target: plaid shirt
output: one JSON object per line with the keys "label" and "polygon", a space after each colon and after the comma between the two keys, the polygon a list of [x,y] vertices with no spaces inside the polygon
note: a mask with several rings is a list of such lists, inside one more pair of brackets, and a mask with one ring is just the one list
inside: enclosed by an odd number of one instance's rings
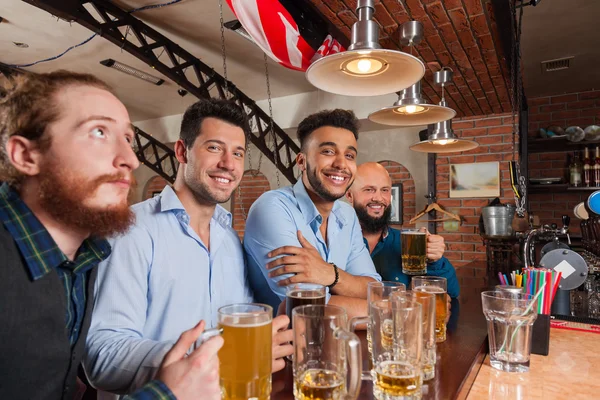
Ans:
{"label": "plaid shirt", "polygon": [[106,240],[91,238],[85,240],[79,249],[75,260],[71,262],[58,247],[50,234],[13,189],[5,183],[0,186],[0,220],[14,239],[25,261],[31,280],[36,281],[55,269],[63,285],[68,306],[66,310],[66,327],[71,345],[75,344],[79,336],[85,311],[88,272],[110,254],[110,246]]}
{"label": "plaid shirt", "polygon": [[[75,261],[70,261],[58,247],[48,232],[14,190],[5,183],[0,186],[0,220],[14,239],[25,261],[30,277],[34,281],[55,270],[60,278],[64,288],[68,306],[66,312],[66,326],[71,346],[75,344],[78,339],[85,311],[86,299],[86,284],[89,271],[110,255],[111,251],[109,243],[104,239],[92,238],[86,239],[78,250]],[[155,380],[150,382],[130,396],[125,396],[126,400],[175,400],[175,396],[164,383]]]}

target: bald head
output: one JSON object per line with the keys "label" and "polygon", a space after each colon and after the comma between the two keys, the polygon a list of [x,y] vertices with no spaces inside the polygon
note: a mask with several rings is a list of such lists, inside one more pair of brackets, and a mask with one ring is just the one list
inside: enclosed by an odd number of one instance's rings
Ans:
{"label": "bald head", "polygon": [[353,186],[355,188],[361,185],[357,185],[359,180],[361,184],[367,182],[369,183],[376,182],[384,186],[391,186],[392,182],[388,172],[387,171],[384,166],[376,162],[368,162],[358,165],[356,175],[356,180]]}
{"label": "bald head", "polygon": [[374,162],[369,162],[358,165],[354,183],[346,194],[348,199],[355,209],[364,232],[374,233],[384,229],[387,225],[391,210],[391,191],[392,181],[386,169],[381,164]]}

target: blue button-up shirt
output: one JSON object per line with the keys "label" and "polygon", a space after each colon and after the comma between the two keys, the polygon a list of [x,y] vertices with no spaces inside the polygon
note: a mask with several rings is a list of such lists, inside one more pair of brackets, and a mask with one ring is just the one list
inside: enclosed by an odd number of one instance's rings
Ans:
{"label": "blue button-up shirt", "polygon": [[335,202],[328,220],[327,231],[328,243],[326,243],[319,229],[323,221],[321,216],[308,194],[301,179],[295,185],[267,192],[261,196],[252,206],[248,214],[244,238],[244,248],[247,253],[250,283],[257,301],[268,304],[276,309],[285,295],[285,288],[277,285],[278,281],[290,276],[286,275],[269,279],[266,265],[271,259],[266,256],[271,250],[288,245],[301,247],[297,237],[297,231],[300,230],[305,238],[315,247],[326,262],[334,263],[339,268],[353,275],[371,277],[377,280],[381,279],[376,272],[368,251],[364,246],[360,224],[353,208],[348,204],[340,200]]}
{"label": "blue button-up shirt", "polygon": [[[378,272],[384,280],[404,283],[409,288],[411,277],[402,272],[401,247],[401,232],[393,228],[388,228],[383,237],[376,245],[371,254],[373,261]],[[447,258],[443,257],[438,260],[427,264],[427,271],[426,275],[443,277],[447,279],[447,293],[453,298],[459,297],[460,289],[459,284],[454,267]],[[364,239],[365,246],[368,248],[368,244],[366,239]]]}
{"label": "blue button-up shirt", "polygon": [[95,307],[87,342],[84,364],[91,382],[99,388],[110,391],[131,391],[152,378],[166,353],[181,334],[204,319],[209,327],[217,325],[217,310],[223,305],[252,302],[252,297],[247,280],[242,247],[236,232],[231,227],[231,214],[218,205],[210,222],[210,248],[205,245],[189,224],[189,216],[172,188],[167,186],[159,196],[133,206],[137,223],[124,235],[110,240],[113,250],[111,257],[101,264],[95,289]]}

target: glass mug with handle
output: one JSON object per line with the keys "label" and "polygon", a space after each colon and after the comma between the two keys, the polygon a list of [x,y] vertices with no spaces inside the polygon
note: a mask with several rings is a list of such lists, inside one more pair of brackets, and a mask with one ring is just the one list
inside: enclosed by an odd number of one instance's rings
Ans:
{"label": "glass mug with handle", "polygon": [[401,250],[402,272],[407,275],[422,275],[427,273],[427,259],[426,255],[427,241],[427,233],[414,229],[403,229],[401,232]]}
{"label": "glass mug with handle", "polygon": [[376,301],[371,304],[372,313],[373,357],[374,368],[371,372],[373,383],[373,395],[378,400],[412,400],[421,399],[422,377],[422,346],[423,342],[422,333],[422,307],[420,303],[405,299],[399,301],[387,299]]}
{"label": "glass mug with handle", "polygon": [[367,298],[368,316],[364,317],[355,317],[350,320],[351,331],[354,332],[359,326],[367,324],[367,333],[368,351],[371,356],[369,362],[369,370],[362,373],[363,380],[371,380],[371,370],[373,366],[372,349],[373,348],[371,327],[373,314],[370,305],[374,302],[381,300],[388,300],[393,293],[406,292],[406,287],[403,283],[390,281],[370,282],[368,284]]}
{"label": "glass mug with handle", "polygon": [[436,305],[436,299],[434,294],[420,291],[409,291],[402,293],[394,293],[391,298],[392,302],[403,301],[414,301],[421,304],[423,314],[422,319],[423,327],[422,331],[423,335],[422,360],[422,372],[423,380],[426,381],[433,379],[435,376],[436,352],[436,340],[435,331],[436,321],[435,317]]}
{"label": "glass mug with handle", "polygon": [[436,325],[435,330],[437,343],[444,342],[446,339],[446,321],[448,313],[447,306],[447,278],[430,276],[418,276],[412,278],[410,286],[413,291],[419,291],[433,293],[436,298]]}
{"label": "glass mug with handle", "polygon": [[359,338],[354,334],[346,330],[348,321],[346,311],[342,308],[329,305],[307,305],[294,308],[292,312],[294,329],[294,355],[293,362],[294,384],[294,395],[296,400],[311,400],[356,399],[359,395],[361,384],[361,348]]}

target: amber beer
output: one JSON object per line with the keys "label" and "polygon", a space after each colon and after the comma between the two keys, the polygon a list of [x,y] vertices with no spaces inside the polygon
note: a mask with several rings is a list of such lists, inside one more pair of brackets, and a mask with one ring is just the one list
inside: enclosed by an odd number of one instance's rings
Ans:
{"label": "amber beer", "polygon": [[299,377],[296,381],[296,400],[340,400],[344,399],[345,391],[345,381],[344,376],[335,371],[322,369],[309,369],[299,375]]}
{"label": "amber beer", "polygon": [[309,305],[325,305],[326,291],[324,286],[317,284],[298,283],[300,284],[294,284],[287,286],[286,291],[287,300],[286,303],[286,313],[290,320],[289,328],[292,328],[292,310],[298,306]]}
{"label": "amber beer", "polygon": [[401,248],[402,272],[408,275],[422,275],[427,272],[426,255],[426,247],[427,237],[425,232],[420,232],[416,230],[403,230],[401,233]]}
{"label": "amber beer", "polygon": [[446,341],[446,328],[447,308],[446,291],[440,287],[432,286],[418,286],[413,289],[416,291],[420,291],[435,294],[436,302],[436,322],[435,326],[436,342],[438,343]]}
{"label": "amber beer", "polygon": [[254,304],[238,304],[219,308],[219,326],[223,331],[224,345],[218,353],[220,364],[220,381],[222,393],[222,399],[229,400],[250,399],[269,400],[271,392],[272,345],[272,308],[266,305]]}
{"label": "amber beer", "polygon": [[384,361],[379,364],[373,372],[374,378],[374,394],[377,399],[382,400],[388,399],[413,398],[420,398],[421,384],[421,377],[420,372],[409,364],[398,361]]}

